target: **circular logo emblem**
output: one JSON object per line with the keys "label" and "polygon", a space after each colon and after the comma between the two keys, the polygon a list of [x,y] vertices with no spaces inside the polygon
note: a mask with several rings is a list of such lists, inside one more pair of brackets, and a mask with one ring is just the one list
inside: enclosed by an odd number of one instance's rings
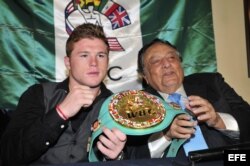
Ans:
{"label": "circular logo emblem", "polygon": [[148,128],[154,126],[158,124],[163,120],[166,115],[166,111],[164,106],[159,99],[159,98],[148,93],[140,90],[127,90],[129,91],[120,92],[113,96],[110,102],[109,107],[109,112],[112,118],[117,122],[126,127],[139,129]]}

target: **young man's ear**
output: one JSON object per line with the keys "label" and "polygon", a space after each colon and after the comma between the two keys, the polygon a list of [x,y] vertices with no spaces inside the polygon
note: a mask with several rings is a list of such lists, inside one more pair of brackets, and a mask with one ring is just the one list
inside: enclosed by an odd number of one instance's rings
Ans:
{"label": "young man's ear", "polygon": [[69,69],[70,71],[71,66],[70,65],[70,58],[67,56],[65,56],[64,59],[64,63],[68,71]]}

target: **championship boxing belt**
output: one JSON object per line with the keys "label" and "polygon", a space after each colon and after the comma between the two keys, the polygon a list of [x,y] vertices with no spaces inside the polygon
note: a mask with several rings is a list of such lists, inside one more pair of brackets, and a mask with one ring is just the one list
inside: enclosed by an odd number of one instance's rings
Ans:
{"label": "championship boxing belt", "polygon": [[[101,108],[98,118],[92,125],[92,135],[89,141],[88,152],[89,150],[89,161],[93,162],[95,161],[99,161],[93,149],[93,143],[98,136],[102,133],[102,127],[104,126],[109,129],[116,128],[118,129],[127,135],[131,135],[135,136],[151,134],[157,132],[162,131],[168,127],[174,119],[176,115],[181,114],[188,114],[178,105],[168,103],[156,96],[150,94],[144,91],[138,90],[128,90],[113,95],[106,99]],[[175,157],[177,152],[179,148],[187,139],[173,139],[166,157]]]}

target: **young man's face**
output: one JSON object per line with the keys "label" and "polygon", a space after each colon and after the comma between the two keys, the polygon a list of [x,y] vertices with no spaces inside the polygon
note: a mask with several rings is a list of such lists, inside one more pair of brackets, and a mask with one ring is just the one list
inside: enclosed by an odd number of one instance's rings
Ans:
{"label": "young man's face", "polygon": [[97,87],[102,82],[106,75],[108,67],[108,50],[107,46],[102,40],[95,38],[91,39],[87,38],[84,38],[75,43],[74,44],[70,57],[65,57],[64,61],[66,66],[69,71],[69,75],[71,83],[77,85],[83,85],[91,87]]}
{"label": "young man's face", "polygon": [[155,89],[162,92],[169,93],[175,92],[181,85],[184,77],[180,59],[177,50],[165,44],[161,43],[156,43],[149,47],[145,53],[144,58],[144,77],[146,80],[148,84],[149,84]]}

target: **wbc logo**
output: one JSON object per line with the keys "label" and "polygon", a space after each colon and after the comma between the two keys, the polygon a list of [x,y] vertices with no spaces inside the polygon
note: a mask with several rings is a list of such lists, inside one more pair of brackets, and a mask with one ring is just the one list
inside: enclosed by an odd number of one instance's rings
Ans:
{"label": "wbc logo", "polygon": [[[116,3],[111,0],[73,0],[69,2],[64,11],[65,21],[65,28],[67,33],[70,34],[77,25],[84,23],[89,23],[96,24],[102,26],[105,19],[105,24],[109,23],[113,31],[114,30],[130,25],[131,23],[129,16],[126,10],[120,5]],[[110,51],[124,51],[124,49],[116,37],[108,37],[108,42],[110,47]]]}

